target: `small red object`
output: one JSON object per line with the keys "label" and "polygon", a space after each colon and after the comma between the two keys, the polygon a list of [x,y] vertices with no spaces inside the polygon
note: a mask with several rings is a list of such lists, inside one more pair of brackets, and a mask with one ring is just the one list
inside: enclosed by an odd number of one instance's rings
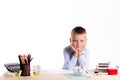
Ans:
{"label": "small red object", "polygon": [[114,68],[110,68],[107,70],[109,76],[110,75],[117,75],[118,73],[118,69]]}

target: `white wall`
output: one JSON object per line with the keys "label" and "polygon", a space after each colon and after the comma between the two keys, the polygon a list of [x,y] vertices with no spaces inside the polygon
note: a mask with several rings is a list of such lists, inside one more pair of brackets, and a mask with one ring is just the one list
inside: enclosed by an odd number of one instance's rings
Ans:
{"label": "white wall", "polygon": [[119,0],[68,0],[34,0],[19,0],[21,1],[13,0],[1,0],[0,3],[0,52],[1,56],[0,61],[0,74],[4,73],[5,70],[4,63],[17,62],[18,62],[18,54],[26,54],[31,53],[34,59],[33,58],[32,64],[37,64],[41,65],[42,69],[61,69],[63,65],[64,61],[63,60],[63,53],[62,51],[65,46],[69,45],[69,42],[70,32],[72,28],[78,25],[85,27],[88,33],[88,48],[89,48],[91,52],[90,59],[90,68],[95,68],[95,65],[99,62],[105,62],[110,60],[113,66],[120,65],[118,62],[120,60],[118,55],[120,52],[119,50],[120,40],[119,36],[120,32],[118,28],[119,28],[120,24],[120,10],[119,12],[120,4],[119,6],[120,2]]}

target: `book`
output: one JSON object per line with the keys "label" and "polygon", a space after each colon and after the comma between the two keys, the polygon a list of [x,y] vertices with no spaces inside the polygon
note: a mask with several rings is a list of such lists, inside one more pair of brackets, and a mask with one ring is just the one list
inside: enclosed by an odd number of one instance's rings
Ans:
{"label": "book", "polygon": [[97,64],[96,68],[94,72],[97,73],[107,73],[107,70],[109,66],[109,63],[98,63],[98,66]]}

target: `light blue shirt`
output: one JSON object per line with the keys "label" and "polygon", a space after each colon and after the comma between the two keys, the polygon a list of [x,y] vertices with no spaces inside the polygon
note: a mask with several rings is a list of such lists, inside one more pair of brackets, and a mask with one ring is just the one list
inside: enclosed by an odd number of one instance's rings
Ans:
{"label": "light blue shirt", "polygon": [[89,52],[86,48],[82,53],[82,55],[77,58],[73,56],[74,52],[68,47],[64,48],[64,52],[63,50],[64,56],[64,62],[63,69],[66,69],[71,70],[76,66],[78,66],[85,69],[88,69],[89,65]]}

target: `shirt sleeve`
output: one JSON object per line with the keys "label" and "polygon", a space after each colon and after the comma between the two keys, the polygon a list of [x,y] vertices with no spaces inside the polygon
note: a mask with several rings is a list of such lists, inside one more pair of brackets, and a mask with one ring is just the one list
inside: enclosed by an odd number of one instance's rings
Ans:
{"label": "shirt sleeve", "polygon": [[69,53],[70,52],[66,50],[62,51],[64,52],[64,62],[63,69],[65,69],[72,70],[76,64],[77,58],[73,56],[70,58]]}
{"label": "shirt sleeve", "polygon": [[78,57],[79,65],[80,63],[81,68],[88,69],[89,65],[89,51],[87,49],[84,53],[83,55],[82,53],[82,55]]}

